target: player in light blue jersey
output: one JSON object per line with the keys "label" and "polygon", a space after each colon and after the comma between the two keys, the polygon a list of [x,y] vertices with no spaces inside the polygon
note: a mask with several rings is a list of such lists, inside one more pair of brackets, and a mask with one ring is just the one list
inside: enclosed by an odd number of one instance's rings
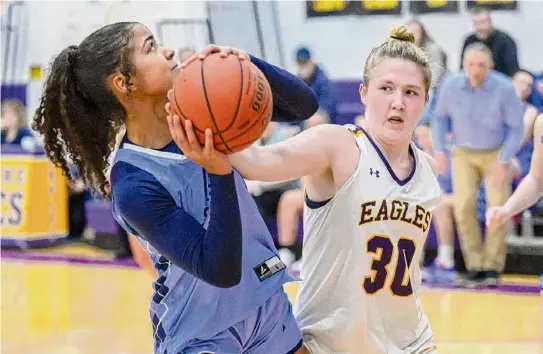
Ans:
{"label": "player in light blue jersey", "polygon": [[[111,195],[113,215],[126,231],[135,235],[149,254],[158,274],[150,307],[156,354],[195,353],[258,353],[281,354],[297,352],[301,347],[301,335],[292,313],[291,305],[283,289],[283,284],[291,280],[278,256],[271,236],[242,178],[230,165],[227,158],[209,145],[192,161],[183,154],[172,140],[167,121],[166,96],[179,70],[173,50],[160,46],[146,27],[137,23],[116,23],[104,27],[88,36],[80,45],[67,47],[53,61],[34,122],[34,128],[44,136],[45,147],[51,160],[67,172],[66,159],[70,155],[88,185],[106,195],[108,184],[105,174],[118,130],[124,124],[126,132],[111,168]],[[307,119],[317,111],[318,103],[310,89],[294,75],[235,49],[210,45],[202,53],[220,52],[223,56],[236,55],[255,64],[269,81],[274,99],[273,119],[287,121]]]}

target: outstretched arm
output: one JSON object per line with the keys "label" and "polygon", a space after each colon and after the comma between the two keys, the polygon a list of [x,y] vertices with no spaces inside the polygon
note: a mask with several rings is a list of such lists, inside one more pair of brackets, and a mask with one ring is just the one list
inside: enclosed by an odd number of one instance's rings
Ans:
{"label": "outstretched arm", "polygon": [[532,157],[531,165],[529,173],[522,181],[510,199],[505,203],[504,207],[510,216],[515,215],[533,205],[540,199],[543,192],[543,114],[540,114],[534,126],[534,151]]}
{"label": "outstretched arm", "polygon": [[334,168],[333,164],[338,162],[341,158],[338,154],[348,152],[356,144],[350,132],[346,128],[336,125],[324,124],[316,126],[282,142],[262,147],[253,146],[247,149],[228,156],[232,165],[245,179],[264,181],[283,181],[296,179],[306,176],[323,173]]}
{"label": "outstretched arm", "polygon": [[530,170],[508,201],[502,207],[490,208],[487,213],[487,223],[490,228],[500,225],[513,216],[528,208],[537,202],[543,196],[543,113],[537,117],[534,127],[534,150],[532,158]]}

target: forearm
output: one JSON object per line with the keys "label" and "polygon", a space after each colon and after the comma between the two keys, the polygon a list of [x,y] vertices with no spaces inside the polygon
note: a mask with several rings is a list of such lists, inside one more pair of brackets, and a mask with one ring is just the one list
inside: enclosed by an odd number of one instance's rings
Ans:
{"label": "forearm", "polygon": [[272,120],[277,121],[288,122],[305,120],[311,117],[317,110],[319,106],[316,96],[313,92],[301,79],[285,70],[277,67],[251,55],[250,57],[251,62],[260,69],[268,81],[272,90],[273,100],[273,115]]}
{"label": "forearm", "polygon": [[281,142],[263,147],[253,146],[238,153],[229,155],[229,159],[233,166],[245,179],[269,182],[285,181],[292,180],[317,173],[322,173],[331,168],[331,157],[334,151],[342,151],[343,145],[354,142],[348,130],[343,127],[329,124],[322,124],[304,131],[293,137]]}
{"label": "forearm", "polygon": [[239,207],[233,174],[223,176],[210,175],[210,221],[202,244],[200,257],[196,258],[198,264],[194,267],[201,278],[210,283],[222,287],[230,287],[238,284],[241,279],[242,269],[242,227]]}
{"label": "forearm", "polygon": [[237,153],[229,155],[229,159],[232,165],[240,174],[244,179],[265,182],[281,182],[296,178],[288,178],[289,174],[285,167],[285,163],[278,149],[267,147],[259,147],[253,146],[249,148]]}
{"label": "forearm", "polygon": [[504,207],[508,214],[508,218],[518,214],[532,206],[542,197],[543,191],[543,177],[537,180],[533,174],[529,173],[521,182],[513,194],[504,205]]}

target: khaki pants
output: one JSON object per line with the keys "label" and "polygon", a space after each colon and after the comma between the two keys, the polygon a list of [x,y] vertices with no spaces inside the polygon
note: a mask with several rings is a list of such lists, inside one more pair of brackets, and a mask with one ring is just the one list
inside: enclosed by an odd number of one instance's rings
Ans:
{"label": "khaki pants", "polygon": [[500,185],[493,181],[489,169],[497,160],[498,150],[488,151],[480,151],[454,147],[452,153],[452,175],[454,210],[460,242],[467,269],[472,270],[492,270],[501,273],[505,267],[507,226],[505,225],[487,233],[484,246],[482,240],[481,231],[477,216],[477,196],[481,181],[484,177],[486,190],[487,207],[502,205],[506,202],[511,193],[511,184],[508,179]]}

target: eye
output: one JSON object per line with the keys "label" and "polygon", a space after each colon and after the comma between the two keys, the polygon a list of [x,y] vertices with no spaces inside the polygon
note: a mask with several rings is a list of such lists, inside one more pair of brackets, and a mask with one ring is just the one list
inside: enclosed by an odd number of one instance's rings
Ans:
{"label": "eye", "polygon": [[387,92],[388,92],[392,90],[392,88],[388,86],[383,86],[379,89]]}
{"label": "eye", "polygon": [[155,51],[158,47],[157,43],[154,41],[152,41],[150,47],[150,51]]}
{"label": "eye", "polygon": [[407,89],[406,94],[410,96],[414,95],[417,96],[419,95],[416,91],[412,90],[408,90]]}

